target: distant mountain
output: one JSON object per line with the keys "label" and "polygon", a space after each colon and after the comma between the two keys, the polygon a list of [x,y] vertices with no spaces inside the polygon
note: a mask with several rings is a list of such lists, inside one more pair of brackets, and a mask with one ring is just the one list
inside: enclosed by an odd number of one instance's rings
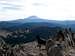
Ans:
{"label": "distant mountain", "polygon": [[36,16],[30,16],[30,17],[22,19],[15,20],[11,21],[4,21],[0,22],[0,28],[5,29],[12,29],[23,28],[27,28],[25,27],[29,28],[33,28],[42,26],[55,27],[64,27],[62,28],[71,27],[73,30],[75,27],[75,21],[67,21],[69,20],[65,21],[61,21],[51,20],[42,19]]}
{"label": "distant mountain", "polygon": [[42,19],[36,16],[30,16],[30,17],[22,19],[10,21],[4,21],[0,22],[0,28],[5,29],[12,29],[23,28],[27,28],[25,27],[30,28],[31,28],[43,26],[55,27],[56,26],[62,26],[60,24],[56,23],[58,21],[52,21],[54,20],[49,21],[51,20]]}
{"label": "distant mountain", "polygon": [[24,23],[35,22],[48,22],[49,20],[42,19],[36,16],[30,16],[30,17],[22,19],[12,21],[10,22],[15,22]]}
{"label": "distant mountain", "polygon": [[59,23],[64,24],[61,22],[65,22],[63,21],[51,20],[49,20],[37,17],[38,16],[30,16],[30,17],[22,19],[16,20],[11,21],[11,22],[18,23],[29,23],[33,22],[31,23],[36,22],[42,22],[53,23],[57,23],[61,24]]}

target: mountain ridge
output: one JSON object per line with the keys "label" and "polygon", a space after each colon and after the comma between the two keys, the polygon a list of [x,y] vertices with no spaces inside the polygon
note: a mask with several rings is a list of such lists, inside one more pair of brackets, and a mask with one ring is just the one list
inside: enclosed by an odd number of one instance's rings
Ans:
{"label": "mountain ridge", "polygon": [[39,26],[43,26],[56,27],[61,27],[65,28],[68,27],[69,28],[70,27],[74,29],[75,28],[74,24],[75,26],[75,21],[67,21],[69,20],[64,21],[50,20],[42,19],[36,16],[32,16],[22,19],[15,20],[11,21],[1,21],[0,24],[0,28],[3,28],[1,29],[6,28],[11,28],[9,29],[14,28],[19,28],[17,27],[21,28],[24,27],[22,28],[27,27],[32,27]]}

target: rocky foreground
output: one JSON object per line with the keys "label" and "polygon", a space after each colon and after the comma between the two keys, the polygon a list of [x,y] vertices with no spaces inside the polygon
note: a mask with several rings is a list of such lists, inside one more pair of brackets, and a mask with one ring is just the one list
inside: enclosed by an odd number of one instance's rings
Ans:
{"label": "rocky foreground", "polygon": [[[35,42],[31,42],[29,43],[23,44],[21,48],[17,49],[20,51],[17,52],[17,56],[47,56],[45,48],[45,46],[42,46],[41,50],[37,47],[37,43]],[[16,46],[15,45],[15,47],[16,47]]]}
{"label": "rocky foreground", "polygon": [[37,43],[34,41],[35,42],[30,42],[25,44],[15,45],[14,47],[10,47],[5,45],[4,46],[0,46],[0,56],[47,56],[45,48],[45,46],[42,46],[41,50],[37,47]]}
{"label": "rocky foreground", "polygon": [[[46,52],[45,46],[42,45],[41,49],[39,49],[39,47],[37,47],[37,42],[35,41],[34,42],[30,42],[25,44],[21,44],[21,45],[16,45],[13,48],[10,48],[5,52],[5,49],[2,49],[0,48],[0,56],[2,55],[2,56],[47,56],[47,52]],[[64,56],[75,56],[75,49],[74,48],[69,48],[67,52],[64,52]],[[4,51],[5,53],[4,54],[1,52],[1,50]],[[58,55],[59,53],[57,53]],[[58,50],[57,50],[58,51]],[[7,53],[7,54],[6,54]],[[53,53],[54,54],[54,53]]]}
{"label": "rocky foreground", "polygon": [[75,56],[75,49],[71,49],[66,53],[67,54],[63,56]]}
{"label": "rocky foreground", "polygon": [[[20,53],[24,54],[24,56],[47,56],[47,53],[45,49],[45,46],[42,46],[41,50],[37,47],[37,43],[35,42],[29,42],[31,43],[24,44],[24,50],[20,50]],[[75,49],[73,48],[69,49],[64,55],[65,56],[75,56]],[[59,54],[59,53],[58,52],[58,54]]]}
{"label": "rocky foreground", "polygon": [[[37,42],[34,41],[34,42],[27,43],[22,45],[17,49],[15,48],[19,46],[17,45],[13,48],[16,50],[16,54],[14,51],[15,55],[20,56],[47,56],[47,53],[45,49],[45,46],[42,46],[41,51],[37,46]],[[74,48],[70,48],[67,52],[64,52],[64,56],[75,56],[75,49]],[[59,54],[58,52],[57,54]]]}

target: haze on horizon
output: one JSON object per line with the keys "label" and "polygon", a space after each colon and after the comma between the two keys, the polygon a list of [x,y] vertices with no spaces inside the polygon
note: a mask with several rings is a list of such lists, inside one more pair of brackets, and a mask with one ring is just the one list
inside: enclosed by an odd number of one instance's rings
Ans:
{"label": "haze on horizon", "polygon": [[75,7],[74,9],[75,5],[75,0],[0,0],[0,21],[4,21],[11,20],[21,19],[31,16],[36,16],[44,19],[53,20],[75,20]]}

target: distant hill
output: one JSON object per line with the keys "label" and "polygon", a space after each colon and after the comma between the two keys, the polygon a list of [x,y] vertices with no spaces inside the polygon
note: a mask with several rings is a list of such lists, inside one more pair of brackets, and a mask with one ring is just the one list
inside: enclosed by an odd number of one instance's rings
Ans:
{"label": "distant hill", "polygon": [[24,23],[35,22],[48,22],[49,20],[42,19],[36,16],[30,16],[30,17],[22,19],[16,20],[11,21],[11,22],[15,22]]}
{"label": "distant hill", "polygon": [[33,28],[42,26],[55,27],[69,28],[70,26],[74,31],[75,25],[75,21],[62,21],[50,20],[42,19],[36,16],[30,16],[30,17],[22,19],[15,20],[11,21],[4,21],[0,22],[0,29],[7,29],[11,30],[9,29],[14,30],[20,28],[20,29],[23,28],[21,29],[28,28]]}

